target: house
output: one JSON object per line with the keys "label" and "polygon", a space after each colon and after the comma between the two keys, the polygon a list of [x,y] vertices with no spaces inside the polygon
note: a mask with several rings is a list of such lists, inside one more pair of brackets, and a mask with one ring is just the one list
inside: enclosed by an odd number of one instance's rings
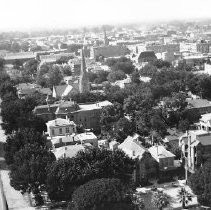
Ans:
{"label": "house", "polygon": [[55,119],[55,115],[56,117],[55,113],[59,105],[60,104],[49,104],[47,105],[40,105],[35,107],[33,111],[33,113],[37,116],[41,118],[45,121],[47,121]]}
{"label": "house", "polygon": [[74,121],[74,113],[79,110],[80,110],[79,105],[74,102],[70,101],[61,101],[58,105],[57,110],[56,108],[55,114],[56,118],[61,118],[66,119],[67,115],[69,119]]}
{"label": "house", "polygon": [[63,146],[79,144],[83,145],[86,144],[90,143],[89,144],[96,148],[98,147],[98,140],[94,133],[90,132],[87,132],[78,134],[75,133],[62,135],[50,137],[50,136],[46,138],[51,141],[52,145],[54,148],[58,148]]}
{"label": "house", "polygon": [[124,142],[119,145],[118,148],[119,149],[123,151],[131,158],[135,160],[136,160],[136,167],[134,171],[133,177],[135,182],[138,183],[143,182],[147,183],[149,178],[155,178],[158,172],[158,164],[151,155],[148,150],[149,149],[144,148],[141,143],[140,143],[136,137],[138,136],[136,134],[134,138],[134,136],[128,136],[124,141]]}
{"label": "house", "polygon": [[63,158],[71,158],[76,156],[78,152],[83,151],[85,151],[86,146],[80,144],[77,144],[73,145],[65,146],[57,148],[56,147],[53,151],[54,155],[55,155],[56,159]]}
{"label": "house", "polygon": [[211,132],[211,113],[209,113],[207,114],[201,115],[201,119],[200,117],[198,125],[199,130],[204,130],[209,132],[210,130]]}
{"label": "house", "polygon": [[43,105],[35,107],[34,112],[34,114],[40,117],[45,120],[52,120],[56,118],[61,118],[65,119],[67,118],[74,122],[78,125],[83,125],[84,128],[89,129],[99,130],[100,128],[100,116],[102,108],[108,106],[112,105],[112,103],[108,101],[105,101],[94,103],[77,104],[73,102],[67,101],[61,101],[59,104],[55,104]]}
{"label": "house", "polygon": [[51,96],[52,94],[52,92],[50,88],[43,88],[40,86],[36,84],[26,83],[21,83],[16,86],[17,92],[19,98],[25,98],[27,96],[34,95],[32,94],[39,93],[47,97],[47,96]]}
{"label": "house", "polygon": [[125,152],[127,155],[133,159],[139,158],[138,159],[140,160],[145,152],[147,152],[147,149],[142,146],[140,142],[136,139],[135,140],[132,136],[128,136],[124,141],[124,142],[119,145],[118,148]]}
{"label": "house", "polygon": [[98,147],[98,140],[96,136],[93,132],[84,132],[86,133],[81,133],[76,135],[74,139],[76,141],[80,142],[82,145],[85,144],[89,143],[90,144],[94,147]]}
{"label": "house", "polygon": [[171,128],[167,129],[167,131],[169,135],[166,135],[163,140],[164,143],[168,145],[169,144],[173,146],[177,146],[178,148],[179,144],[179,138],[185,133],[181,132],[180,132],[174,128]]}
{"label": "house", "polygon": [[208,113],[211,113],[211,102],[205,99],[199,99],[187,98],[186,100],[188,104],[187,107],[190,111],[198,112],[196,111],[198,111],[200,115]]}
{"label": "house", "polygon": [[165,147],[161,145],[156,145],[158,146],[153,146],[148,149],[148,150],[152,156],[159,164],[159,166],[160,170],[164,170],[174,168],[174,159],[175,155],[170,152],[169,151],[165,149]]}
{"label": "house", "polygon": [[95,47],[91,48],[90,57],[94,58],[96,60],[101,56],[105,58],[115,57],[119,57],[124,56],[127,54],[129,54],[129,50],[124,46],[116,45],[107,45],[109,46],[105,46]]}
{"label": "house", "polygon": [[197,167],[201,166],[207,159],[211,158],[211,133],[205,130],[193,130],[195,131],[191,131],[187,132],[186,136],[182,136],[180,139],[180,144],[182,151],[183,157],[185,161],[185,166],[189,172],[194,173]]}
{"label": "house", "polygon": [[57,118],[54,120],[49,121],[46,123],[47,129],[47,133],[50,137],[61,136],[69,135],[76,132],[76,124],[72,121],[71,121],[67,119]]}
{"label": "house", "polygon": [[111,106],[112,104],[111,102],[107,101],[103,101],[101,102],[93,103],[79,104],[79,110],[72,114],[74,121],[76,124],[80,124],[83,125],[84,128],[98,130],[100,129],[100,116],[102,108],[107,106]]}
{"label": "house", "polygon": [[62,98],[69,95],[71,93],[75,93],[79,92],[77,87],[73,85],[66,84],[66,85],[53,86],[53,91],[52,96],[55,98]]}
{"label": "house", "polygon": [[15,60],[18,60],[24,63],[25,62],[31,59],[35,59],[36,58],[36,54],[32,52],[18,52],[16,53],[7,53],[4,57],[6,65],[7,64],[13,64]]}

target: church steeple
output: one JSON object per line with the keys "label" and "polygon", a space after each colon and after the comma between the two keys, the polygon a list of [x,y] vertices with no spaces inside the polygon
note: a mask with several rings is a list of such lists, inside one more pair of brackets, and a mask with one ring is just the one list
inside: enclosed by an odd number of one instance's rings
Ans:
{"label": "church steeple", "polygon": [[84,55],[84,51],[82,48],[81,53],[81,68],[79,82],[79,92],[82,93],[86,92],[90,90],[89,81],[86,69],[86,64]]}
{"label": "church steeple", "polygon": [[104,27],[104,45],[107,46],[109,45],[109,41],[107,37],[106,30]]}

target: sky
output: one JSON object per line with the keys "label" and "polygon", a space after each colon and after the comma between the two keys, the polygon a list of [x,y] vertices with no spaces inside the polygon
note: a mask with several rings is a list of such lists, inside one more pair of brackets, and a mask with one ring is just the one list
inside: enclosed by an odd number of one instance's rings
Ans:
{"label": "sky", "polygon": [[177,20],[186,19],[184,20],[199,18],[211,18],[211,0],[0,0],[1,9],[0,16],[1,21],[0,26],[0,31],[13,30],[27,30],[43,28],[72,28],[80,26],[88,26],[106,24],[131,23],[132,22],[150,22],[162,20]]}

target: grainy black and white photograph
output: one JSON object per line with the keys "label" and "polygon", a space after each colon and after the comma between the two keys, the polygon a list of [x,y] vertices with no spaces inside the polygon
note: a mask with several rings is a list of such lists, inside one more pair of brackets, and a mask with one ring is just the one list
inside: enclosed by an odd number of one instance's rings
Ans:
{"label": "grainy black and white photograph", "polygon": [[211,210],[211,0],[0,0],[0,152],[0,210],[185,210]]}

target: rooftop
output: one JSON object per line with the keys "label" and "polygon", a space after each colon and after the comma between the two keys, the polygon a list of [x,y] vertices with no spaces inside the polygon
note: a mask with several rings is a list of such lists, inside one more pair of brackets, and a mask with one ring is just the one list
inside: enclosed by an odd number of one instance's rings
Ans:
{"label": "rooftop", "polygon": [[211,106],[211,102],[205,99],[188,99],[190,98],[186,99],[186,100],[188,103],[188,107],[191,108],[198,108],[205,107],[209,107]]}
{"label": "rooftop", "polygon": [[160,146],[153,146],[148,149],[148,150],[155,159],[157,160],[161,158],[175,157],[175,155],[170,152],[167,150],[166,150],[164,146],[158,145]]}
{"label": "rooftop", "polygon": [[53,127],[60,126],[73,125],[74,127],[75,123],[72,121],[68,121],[70,120],[60,118],[56,118],[55,120],[48,121],[46,124],[51,127],[52,126]]}
{"label": "rooftop", "polygon": [[78,144],[75,145],[71,145],[58,148],[57,147],[54,151],[54,154],[57,160],[59,158],[67,157],[71,158],[76,156],[79,151],[84,151],[85,149],[86,148],[82,145],[80,144],[76,145]]}
{"label": "rooftop", "polygon": [[83,141],[88,140],[97,139],[97,138],[94,133],[90,132],[84,132],[86,133],[81,133],[76,135],[75,137],[75,141]]}
{"label": "rooftop", "polygon": [[147,149],[143,147],[140,143],[131,136],[128,136],[124,141],[124,142],[119,145],[118,148],[123,150],[128,156],[135,159],[136,158],[137,158],[141,159],[143,155],[147,150]]}
{"label": "rooftop", "polygon": [[106,100],[106,101],[96,103],[92,104],[79,104],[79,108],[82,110],[88,110],[97,109],[101,109],[106,106],[112,105],[112,103]]}

